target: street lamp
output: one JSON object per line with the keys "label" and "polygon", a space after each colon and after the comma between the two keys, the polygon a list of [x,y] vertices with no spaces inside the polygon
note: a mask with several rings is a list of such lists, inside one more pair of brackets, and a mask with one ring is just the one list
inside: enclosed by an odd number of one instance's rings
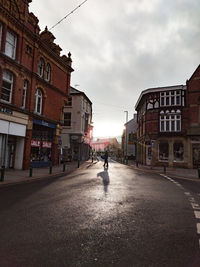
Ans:
{"label": "street lamp", "polygon": [[[128,153],[127,152],[128,140],[127,131],[128,133],[127,128],[127,126],[126,124],[125,130],[125,147],[126,147],[125,151],[126,149],[125,153],[126,151],[125,156],[126,160],[126,164],[128,164]],[[124,111],[126,114],[126,123],[127,125],[128,120],[128,111]]]}

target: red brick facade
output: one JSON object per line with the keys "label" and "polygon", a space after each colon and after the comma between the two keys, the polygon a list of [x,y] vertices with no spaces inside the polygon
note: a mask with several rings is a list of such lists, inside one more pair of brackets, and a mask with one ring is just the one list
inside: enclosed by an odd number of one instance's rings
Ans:
{"label": "red brick facade", "polygon": [[[0,118],[0,145],[4,146],[3,140],[13,134],[13,152],[11,166],[9,164],[9,150],[0,156],[0,164],[9,165],[6,167],[15,167],[14,160],[18,158],[15,152],[23,149],[22,154],[24,154],[23,161],[23,168],[26,169],[30,167],[30,161],[37,163],[42,166],[43,157],[47,157],[47,150],[49,159],[43,160],[47,163],[51,162],[56,165],[58,158],[58,137],[60,133],[60,126],[62,123],[62,111],[64,104],[68,97],[70,88],[70,77],[73,70],[71,66],[71,54],[60,56],[61,48],[53,42],[55,38],[47,28],[41,33],[38,24],[38,19],[31,13],[29,13],[29,4],[32,0],[0,0],[0,80],[0,109],[1,107]],[[16,127],[16,129],[26,129],[25,137],[22,132],[17,135],[1,130],[1,125],[5,123],[9,127]],[[38,140],[40,145],[39,149],[31,147],[31,140]],[[20,140],[20,145],[17,144],[19,138]],[[21,164],[18,162],[18,169]],[[30,154],[33,149],[33,155]]]}

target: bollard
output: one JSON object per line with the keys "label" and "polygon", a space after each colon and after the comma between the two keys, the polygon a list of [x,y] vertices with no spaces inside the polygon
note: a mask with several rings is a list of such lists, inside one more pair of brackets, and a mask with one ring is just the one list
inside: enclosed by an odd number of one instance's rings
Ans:
{"label": "bollard", "polygon": [[5,171],[5,166],[2,166],[1,171],[1,180],[0,181],[2,181],[3,183],[4,179]]}
{"label": "bollard", "polygon": [[32,176],[33,169],[32,166],[30,166],[29,173],[29,177],[33,177]]}
{"label": "bollard", "polygon": [[164,164],[163,169],[164,173],[166,173],[166,166]]}
{"label": "bollard", "polygon": [[66,166],[65,162],[64,164],[63,162],[63,172],[65,172]]}
{"label": "bollard", "polygon": [[49,174],[52,174],[52,164],[50,164],[49,169]]}

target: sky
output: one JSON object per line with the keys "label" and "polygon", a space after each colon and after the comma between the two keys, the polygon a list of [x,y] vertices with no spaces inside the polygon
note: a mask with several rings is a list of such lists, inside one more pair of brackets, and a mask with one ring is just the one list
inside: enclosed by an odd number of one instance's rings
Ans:
{"label": "sky", "polygon": [[[126,111],[128,111],[128,120],[132,119],[135,112],[134,108],[140,94],[143,90],[155,87],[185,84],[200,63],[200,0],[194,0],[91,0],[87,0],[80,8],[51,30],[55,37],[55,41],[63,50],[60,55],[66,54],[70,51],[72,55],[72,66],[74,70],[71,79],[71,85],[84,92],[93,103],[93,121],[95,137],[108,137],[121,136],[126,118]],[[28,9],[38,17],[41,31],[47,26],[49,29],[84,1],[82,0],[48,0],[44,1],[38,0],[33,0]]]}

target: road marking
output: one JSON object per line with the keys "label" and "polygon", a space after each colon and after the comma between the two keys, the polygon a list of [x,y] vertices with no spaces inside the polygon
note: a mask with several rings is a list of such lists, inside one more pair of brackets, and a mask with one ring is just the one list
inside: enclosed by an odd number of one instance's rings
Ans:
{"label": "road marking", "polygon": [[195,209],[200,209],[200,207],[197,203],[193,203],[191,202],[192,207],[195,211]]}
{"label": "road marking", "polygon": [[200,219],[200,211],[198,211],[194,210],[194,212],[196,219]]}
{"label": "road marking", "polygon": [[200,234],[200,223],[197,223],[197,233]]}

